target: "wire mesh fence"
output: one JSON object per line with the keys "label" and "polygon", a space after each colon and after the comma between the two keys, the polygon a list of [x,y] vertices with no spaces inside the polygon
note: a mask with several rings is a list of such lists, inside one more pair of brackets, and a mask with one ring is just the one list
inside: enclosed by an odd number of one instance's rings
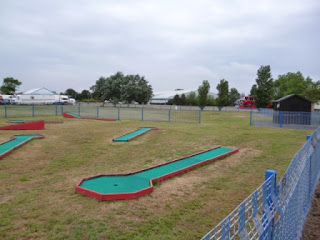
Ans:
{"label": "wire mesh fence", "polygon": [[175,109],[173,110],[167,109],[133,108],[125,108],[105,107],[90,105],[82,105],[77,105],[0,105],[0,117],[9,118],[37,117],[48,116],[62,116],[63,112],[69,112],[88,118],[98,118],[122,120],[147,121],[176,122],[177,123],[201,123],[201,110],[185,110]]}
{"label": "wire mesh fence", "polygon": [[320,126],[320,112],[290,112],[276,111],[268,109],[259,109],[259,111],[251,112],[250,117],[250,126],[275,127],[284,128],[305,129],[315,129]]}
{"label": "wire mesh fence", "polygon": [[318,128],[307,141],[301,149],[296,153],[283,177],[280,180],[278,185],[276,184],[277,176],[276,172],[271,170],[266,172],[266,181],[221,222],[204,236],[202,240],[217,239],[221,240],[230,239],[238,239],[242,240],[261,239],[292,240],[301,238],[303,227],[311,205],[312,198],[320,177],[320,128]]}

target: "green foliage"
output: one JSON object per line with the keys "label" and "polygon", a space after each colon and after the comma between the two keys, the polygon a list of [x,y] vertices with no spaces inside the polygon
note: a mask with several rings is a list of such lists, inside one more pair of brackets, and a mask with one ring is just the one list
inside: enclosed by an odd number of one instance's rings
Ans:
{"label": "green foliage", "polygon": [[187,105],[187,102],[185,94],[182,94],[180,100],[180,104],[183,105]]}
{"label": "green foliage", "polygon": [[254,84],[251,89],[250,94],[255,100],[257,96],[257,86],[258,85]]}
{"label": "green foliage", "polygon": [[94,85],[89,89],[93,91],[92,95],[94,99],[100,99],[101,101],[110,100],[114,104],[120,101],[123,101],[127,103],[130,103],[134,101],[140,103],[138,104],[146,103],[150,100],[153,94],[152,86],[148,84],[144,77],[140,77],[139,75],[129,75],[125,76],[122,72],[117,72],[117,73],[106,78],[101,77],[97,80],[95,85]]}
{"label": "green foliage", "polygon": [[254,96],[254,97],[256,101],[256,106],[259,108],[265,108],[269,105],[267,104],[272,100],[274,91],[273,85],[273,81],[271,73],[271,69],[269,65],[265,66],[261,66],[258,70],[257,72],[256,87],[256,96]]}
{"label": "green foliage", "polygon": [[176,94],[173,99],[172,102],[174,105],[181,105],[181,100],[179,95],[177,94]]}
{"label": "green foliage", "polygon": [[217,88],[218,92],[218,97],[216,101],[217,106],[221,109],[221,107],[226,106],[228,105],[229,99],[229,88],[228,81],[224,80],[226,79],[221,79],[219,84],[218,84],[216,88]]}
{"label": "green foliage", "polygon": [[18,80],[11,77],[8,77],[3,79],[3,84],[0,88],[0,92],[4,93],[2,94],[7,94],[9,95],[15,93],[18,88],[18,87],[23,83]]}
{"label": "green foliage", "polygon": [[283,75],[279,75],[277,81],[276,79],[274,83],[275,91],[275,98],[277,99],[285,96],[291,94],[297,94],[301,95],[306,89],[311,87],[312,89],[312,82],[311,78],[307,77],[306,80],[303,76],[302,73],[298,71],[297,73],[293,73],[289,72],[288,73]]}
{"label": "green foliage", "polygon": [[195,91],[194,93],[193,91],[189,93],[186,97],[186,99],[187,105],[194,106],[198,105],[197,101],[197,97]]}
{"label": "green foliage", "polygon": [[231,88],[229,94],[229,104],[232,105],[233,105],[236,100],[240,98],[240,94],[237,90],[236,88]]}
{"label": "green foliage", "polygon": [[79,100],[91,99],[89,98],[91,98],[91,94],[89,90],[84,90],[80,93]]}
{"label": "green foliage", "polygon": [[79,98],[79,93],[78,93],[73,89],[70,88],[66,90],[64,94],[65,95],[69,96],[70,97],[78,100],[79,99],[78,96]]}
{"label": "green foliage", "polygon": [[216,102],[213,96],[209,95],[208,94],[207,99],[206,106],[214,106]]}
{"label": "green foliage", "polygon": [[199,86],[198,91],[199,106],[201,109],[201,110],[205,107],[207,100],[207,96],[210,89],[210,85],[208,81],[207,80],[203,80],[202,85]]}
{"label": "green foliage", "polygon": [[302,97],[303,96],[308,99],[314,103],[318,103],[320,100],[320,89],[318,88],[308,88],[302,93]]}

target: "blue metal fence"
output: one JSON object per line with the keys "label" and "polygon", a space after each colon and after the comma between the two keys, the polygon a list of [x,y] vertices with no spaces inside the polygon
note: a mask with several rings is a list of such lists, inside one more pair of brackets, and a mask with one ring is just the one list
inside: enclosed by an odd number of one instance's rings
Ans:
{"label": "blue metal fence", "polygon": [[284,175],[277,186],[277,175],[275,171],[269,170],[266,173],[266,181],[221,222],[204,236],[202,240],[217,239],[221,240],[230,239],[239,239],[243,240],[260,239],[292,240],[301,238],[303,227],[310,208],[313,196],[320,177],[320,128],[318,128],[306,142],[302,148],[296,153]]}
{"label": "blue metal fence", "polygon": [[276,127],[285,128],[306,129],[315,129],[320,126],[320,112],[293,112],[275,111],[271,109],[259,109],[259,111],[251,112],[250,115],[250,126],[257,126]]}
{"label": "blue metal fence", "polygon": [[50,116],[62,116],[63,112],[71,112],[82,116],[83,117],[100,118],[104,118],[122,120],[147,121],[175,122],[180,123],[201,123],[201,110],[175,110],[140,108],[118,108],[110,107],[88,106],[83,106],[79,104],[77,105],[0,105],[0,117],[9,118],[37,117]]}

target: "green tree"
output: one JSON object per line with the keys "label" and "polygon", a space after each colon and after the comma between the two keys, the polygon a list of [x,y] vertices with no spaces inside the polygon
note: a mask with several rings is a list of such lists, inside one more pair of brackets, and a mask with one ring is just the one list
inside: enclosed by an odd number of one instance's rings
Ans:
{"label": "green tree", "polygon": [[234,102],[238,99],[240,98],[240,94],[237,90],[236,88],[231,88],[229,94],[229,105],[234,105]]}
{"label": "green tree", "polygon": [[203,80],[202,85],[199,86],[198,91],[199,106],[201,110],[203,110],[206,104],[207,100],[207,96],[209,92],[210,88],[210,85],[208,81],[207,80]]}
{"label": "green tree", "polygon": [[95,85],[93,85],[90,89],[93,93],[93,97],[102,101],[109,100],[115,105],[118,101],[124,101],[128,103],[135,101],[139,103],[147,103],[152,97],[153,93],[152,86],[148,84],[145,78],[138,75],[129,75],[125,76],[122,72],[117,72],[116,74],[112,75],[107,78],[101,77],[97,80]]}
{"label": "green tree", "polygon": [[217,107],[218,105],[218,107],[220,111],[223,106],[227,106],[229,101],[229,86],[228,81],[225,80],[225,79],[221,79],[219,84],[218,84],[216,88],[218,91],[218,97],[216,101]]}
{"label": "green tree", "polygon": [[[318,88],[317,83],[312,82],[312,80],[310,77],[304,78],[304,77],[300,71],[296,72],[298,73],[294,73],[288,72],[287,74],[281,75],[278,76],[277,80],[274,81],[275,95],[276,99],[277,99],[290,94],[296,94],[303,95],[306,90],[308,89],[316,89]],[[313,92],[309,90],[308,93]]]}
{"label": "green tree", "polygon": [[254,84],[251,89],[250,94],[255,100],[257,96],[256,91],[257,93],[257,86],[258,85]]}
{"label": "green tree", "polygon": [[173,99],[173,104],[176,105],[181,105],[181,99],[179,95],[177,94],[176,94]]}
{"label": "green tree", "polygon": [[65,95],[69,96],[70,97],[78,100],[79,94],[73,89],[70,88],[66,90],[64,94]]}
{"label": "green tree", "polygon": [[188,94],[187,93],[186,100],[186,104],[188,105],[195,106],[199,104],[197,104],[197,100],[196,93],[193,91],[191,92]]}
{"label": "green tree", "polygon": [[10,94],[14,94],[17,91],[18,87],[23,83],[18,80],[11,77],[8,77],[3,79],[3,84],[0,88],[0,92],[1,92],[8,95]]}
{"label": "green tree", "polygon": [[261,66],[258,70],[257,72],[256,85],[256,94],[255,98],[256,102],[256,106],[259,108],[266,108],[271,100],[272,100],[274,91],[273,85],[273,81],[271,73],[271,69],[269,65],[265,66]]}
{"label": "green tree", "polygon": [[215,101],[214,97],[210,95],[208,95],[207,98],[206,106],[214,106],[216,102]]}
{"label": "green tree", "polygon": [[79,100],[85,100],[90,99],[91,95],[90,91],[88,90],[83,90],[80,94]]}
{"label": "green tree", "polygon": [[182,94],[180,98],[180,104],[183,105],[187,105],[186,97],[185,94]]}

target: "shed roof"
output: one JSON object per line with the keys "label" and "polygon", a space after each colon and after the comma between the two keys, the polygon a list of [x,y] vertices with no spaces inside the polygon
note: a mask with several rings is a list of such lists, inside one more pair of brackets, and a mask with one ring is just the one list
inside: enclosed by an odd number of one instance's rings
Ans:
{"label": "shed roof", "polygon": [[295,94],[291,94],[289,95],[288,95],[276,100],[271,101],[274,102],[275,102],[275,103],[283,101],[288,99],[294,96],[298,96],[297,97],[309,102],[311,103],[313,102],[299,95]]}

